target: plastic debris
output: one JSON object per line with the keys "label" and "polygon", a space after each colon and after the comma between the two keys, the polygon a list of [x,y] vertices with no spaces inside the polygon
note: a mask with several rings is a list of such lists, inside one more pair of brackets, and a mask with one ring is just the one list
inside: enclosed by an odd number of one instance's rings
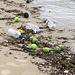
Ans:
{"label": "plastic debris", "polygon": [[15,38],[20,38],[18,37],[22,34],[21,33],[13,29],[8,29],[8,36],[11,36]]}
{"label": "plastic debris", "polygon": [[19,35],[19,38],[22,38],[22,35]]}
{"label": "plastic debris", "polygon": [[23,32],[20,28],[18,31],[18,32],[22,33]]}
{"label": "plastic debris", "polygon": [[70,71],[66,70],[65,69],[64,73],[68,73]]}
{"label": "plastic debris", "polygon": [[38,26],[35,25],[30,23],[26,23],[26,29],[31,29],[35,32],[33,33],[40,32],[41,31]]}
{"label": "plastic debris", "polygon": [[56,26],[52,21],[48,19],[46,22],[46,24],[50,29],[54,30],[56,27]]}

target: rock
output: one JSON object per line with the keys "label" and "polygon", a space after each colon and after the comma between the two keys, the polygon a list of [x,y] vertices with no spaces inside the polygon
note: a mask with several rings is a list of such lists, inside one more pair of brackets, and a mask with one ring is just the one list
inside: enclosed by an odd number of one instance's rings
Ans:
{"label": "rock", "polygon": [[31,1],[32,0],[27,0],[26,3],[30,3]]}
{"label": "rock", "polygon": [[26,13],[24,13],[24,17],[27,18],[29,17],[29,15],[26,11]]}
{"label": "rock", "polygon": [[9,52],[9,54],[12,54],[12,52]]}

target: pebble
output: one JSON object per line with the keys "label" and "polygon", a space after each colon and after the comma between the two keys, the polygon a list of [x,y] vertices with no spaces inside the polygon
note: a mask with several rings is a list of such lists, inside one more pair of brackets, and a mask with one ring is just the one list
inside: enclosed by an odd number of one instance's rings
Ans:
{"label": "pebble", "polygon": [[52,45],[54,44],[49,42],[50,45]]}
{"label": "pebble", "polygon": [[39,67],[42,67],[42,65],[39,65]]}
{"label": "pebble", "polygon": [[46,63],[43,63],[45,62],[41,63],[43,65]]}
{"label": "pebble", "polygon": [[9,52],[9,54],[12,54],[12,52]]}

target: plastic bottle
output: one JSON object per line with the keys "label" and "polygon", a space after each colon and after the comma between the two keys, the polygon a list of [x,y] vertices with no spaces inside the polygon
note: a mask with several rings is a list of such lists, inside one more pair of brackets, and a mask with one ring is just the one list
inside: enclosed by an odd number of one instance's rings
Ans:
{"label": "plastic bottle", "polygon": [[8,35],[14,37],[14,38],[18,38],[21,34],[21,33],[13,29],[8,29]]}
{"label": "plastic bottle", "polygon": [[46,22],[46,24],[50,29],[54,30],[56,27],[56,26],[52,21],[48,19]]}
{"label": "plastic bottle", "polygon": [[26,29],[31,29],[35,32],[34,33],[38,32],[42,32],[41,31],[38,26],[35,25],[30,23],[26,23]]}

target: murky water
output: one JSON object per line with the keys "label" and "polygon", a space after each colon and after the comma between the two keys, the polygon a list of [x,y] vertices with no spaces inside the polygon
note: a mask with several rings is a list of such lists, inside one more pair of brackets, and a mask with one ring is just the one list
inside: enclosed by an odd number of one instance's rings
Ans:
{"label": "murky water", "polygon": [[[68,29],[75,30],[75,0],[34,0],[33,3],[38,6],[42,6],[42,7],[39,12],[40,14],[40,18],[43,18],[52,20],[56,25],[59,29],[62,28]],[[71,47],[72,51],[71,52],[75,54],[75,41],[74,40],[69,43],[66,43]],[[49,12],[50,11],[52,12]]]}
{"label": "murky water", "polygon": [[[42,7],[39,12],[40,13],[41,13],[40,17],[43,18],[50,19],[54,22],[56,22],[54,23],[58,26],[56,27],[60,27],[70,29],[75,29],[75,0],[34,0],[34,2],[32,2],[38,6],[42,6]],[[52,12],[49,12],[50,11]]]}

